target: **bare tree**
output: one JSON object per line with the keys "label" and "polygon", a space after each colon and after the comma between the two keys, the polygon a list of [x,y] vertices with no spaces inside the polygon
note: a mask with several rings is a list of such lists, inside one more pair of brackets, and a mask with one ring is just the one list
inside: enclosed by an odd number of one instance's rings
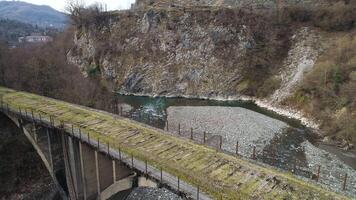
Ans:
{"label": "bare tree", "polygon": [[70,15],[73,25],[75,25],[79,28],[85,26],[83,27],[87,27],[92,24],[96,24],[101,23],[102,19],[100,17],[102,12],[104,12],[104,8],[103,4],[99,3],[95,3],[91,5],[87,6],[84,4],[82,0],[67,0],[66,10]]}
{"label": "bare tree", "polygon": [[85,2],[84,4],[83,0],[66,0],[66,5],[65,9],[70,15],[70,17],[73,23],[76,24],[81,24],[82,20],[83,20],[82,15],[82,14],[85,9]]}

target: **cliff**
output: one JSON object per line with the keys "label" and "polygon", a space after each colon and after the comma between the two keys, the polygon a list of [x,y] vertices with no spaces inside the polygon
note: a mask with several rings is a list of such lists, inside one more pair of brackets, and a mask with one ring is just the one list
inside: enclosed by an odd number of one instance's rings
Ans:
{"label": "cliff", "polygon": [[[301,110],[308,117],[323,121],[322,117],[314,115],[316,111],[306,109],[309,105],[295,103],[295,95],[300,88],[306,73],[313,73],[314,66],[322,54],[332,46],[330,41],[340,37],[333,31],[337,30],[350,35],[356,20],[353,3],[341,1],[330,3],[326,0],[314,1],[312,5],[308,0],[301,6],[290,2],[279,11],[265,7],[265,9],[248,8],[238,6],[237,2],[264,5],[275,1],[265,1],[259,4],[252,1],[203,1],[199,3],[193,2],[188,6],[187,1],[179,0],[173,1],[168,4],[163,1],[150,1],[142,0],[137,2],[132,10],[109,13],[97,13],[92,23],[78,24],[75,39],[75,45],[68,55],[68,59],[79,67],[86,76],[100,76],[118,92],[139,95],[184,96],[206,98],[239,98],[245,96],[265,101],[270,105],[279,106],[283,105]],[[316,5],[321,5],[329,5],[323,8]],[[348,104],[352,104],[352,98]]]}
{"label": "cliff", "polygon": [[179,10],[151,10],[117,14],[109,25],[101,27],[90,27],[79,29],[75,39],[76,46],[71,53],[70,59],[74,62],[88,75],[98,72],[106,79],[115,83],[115,88],[118,92],[153,95],[172,95],[177,96],[184,95],[204,97],[211,97],[240,94],[257,95],[261,86],[282,67],[283,60],[287,55],[293,31],[288,27],[274,25],[273,18],[241,10],[220,9],[214,10],[192,10],[183,12]]}

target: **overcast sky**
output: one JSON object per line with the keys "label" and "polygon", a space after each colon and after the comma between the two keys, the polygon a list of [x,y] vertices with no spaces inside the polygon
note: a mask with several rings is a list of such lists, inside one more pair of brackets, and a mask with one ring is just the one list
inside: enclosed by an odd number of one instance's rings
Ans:
{"label": "overcast sky", "polygon": [[[126,9],[130,8],[131,3],[133,3],[136,1],[134,0],[81,0],[87,5],[89,5],[96,2],[106,4],[109,10]],[[67,1],[65,0],[20,0],[23,1],[28,2],[33,4],[42,5],[48,5],[60,11],[64,11],[64,7],[65,7]]]}

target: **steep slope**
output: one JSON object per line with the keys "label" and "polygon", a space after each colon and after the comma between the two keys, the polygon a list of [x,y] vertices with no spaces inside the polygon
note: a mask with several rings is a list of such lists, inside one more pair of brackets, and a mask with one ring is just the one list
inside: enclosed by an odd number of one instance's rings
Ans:
{"label": "steep slope", "polygon": [[0,18],[7,19],[16,20],[21,22],[39,26],[44,27],[50,27],[63,28],[67,22],[67,18],[65,14],[58,11],[48,6],[40,6],[27,3],[19,1],[0,1]]}
{"label": "steep slope", "polygon": [[105,25],[105,21],[100,22],[100,27],[91,25],[78,31],[75,41],[76,45],[70,55],[70,59],[79,66],[88,75],[100,72],[102,76],[108,80],[113,81],[120,92],[152,95],[213,97],[239,94],[258,95],[260,88],[271,74],[275,73],[281,65],[283,59],[287,54],[286,50],[290,44],[289,39],[294,32],[288,27],[274,25],[273,16],[266,17],[259,14],[241,10],[220,9],[216,10],[195,10],[183,12],[176,10],[169,11],[152,9],[146,12],[128,13],[117,14],[110,24]]}
{"label": "steep slope", "polygon": [[[86,76],[100,76],[113,86],[113,90],[122,93],[141,95],[179,96],[221,99],[235,99],[242,98],[253,99],[261,105],[271,107],[278,112],[301,119],[306,124],[316,128],[321,124],[330,122],[313,111],[300,108],[308,105],[297,105],[292,99],[300,89],[306,73],[313,72],[314,66],[325,52],[334,50],[330,41],[338,38],[334,32],[348,33],[356,26],[355,1],[288,1],[279,12],[267,7],[263,9],[252,9],[241,6],[225,6],[226,1],[203,1],[199,4],[192,0],[192,5],[186,6],[188,1],[174,1],[185,7],[173,6],[164,1],[142,1],[137,2],[134,10],[114,13],[93,13],[91,21],[76,25],[75,45],[68,55],[68,59],[79,67]],[[355,141],[356,135],[352,128],[350,133],[340,135],[348,135],[347,141]],[[325,134],[334,135],[337,131],[320,126]],[[351,100],[347,100],[347,107],[354,108]],[[339,95],[332,94],[339,101],[343,102]],[[309,100],[318,103],[319,97]],[[349,77],[346,73],[352,73],[348,69],[343,77]],[[241,1],[241,3],[255,3],[250,1]],[[260,3],[256,1],[256,5],[265,5]],[[344,128],[337,126],[343,132]],[[298,110],[289,110],[290,107]]]}
{"label": "steep slope", "polygon": [[[205,6],[232,7],[247,7],[270,8],[275,8],[277,0],[262,0],[264,1],[258,0],[168,0],[137,0],[134,7],[139,9],[146,8],[152,6],[173,7],[180,6],[184,7],[197,6]],[[279,1],[281,5],[284,4],[295,5],[299,5],[301,4],[311,6],[317,6],[328,3],[333,1],[325,0],[285,0],[283,1]]]}

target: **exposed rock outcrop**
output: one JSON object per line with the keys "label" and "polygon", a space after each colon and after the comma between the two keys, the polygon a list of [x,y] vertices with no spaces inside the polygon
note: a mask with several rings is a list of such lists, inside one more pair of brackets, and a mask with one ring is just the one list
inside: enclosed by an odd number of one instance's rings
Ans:
{"label": "exposed rock outcrop", "polygon": [[100,28],[95,26],[83,28],[76,34],[75,42],[76,46],[69,55],[69,59],[80,67],[85,74],[89,75],[95,72],[100,72],[102,77],[116,84],[115,90],[124,93],[154,95],[211,97],[245,95],[258,96],[264,88],[271,76],[279,71],[288,53],[294,32],[290,27],[274,25],[274,16],[266,16],[244,10],[230,10],[230,9],[183,11],[175,10],[170,11],[153,9],[142,12],[128,12],[115,15],[110,24]]}
{"label": "exposed rock outcrop", "polygon": [[[69,54],[68,58],[79,67],[86,76],[99,75],[114,85],[114,90],[125,94],[147,95],[178,96],[223,99],[240,98],[245,95],[257,100],[265,99],[261,105],[269,106],[273,102],[278,106],[280,102],[292,94],[305,72],[311,69],[322,49],[320,43],[321,37],[316,30],[310,27],[303,27],[296,25],[280,25],[273,14],[251,10],[222,8],[206,9],[195,7],[194,9],[182,10],[177,8],[165,9],[155,8],[115,13],[103,16],[104,20],[100,25],[91,24],[78,29],[75,39],[75,46]],[[283,114],[303,119],[301,114],[283,110]]]}

